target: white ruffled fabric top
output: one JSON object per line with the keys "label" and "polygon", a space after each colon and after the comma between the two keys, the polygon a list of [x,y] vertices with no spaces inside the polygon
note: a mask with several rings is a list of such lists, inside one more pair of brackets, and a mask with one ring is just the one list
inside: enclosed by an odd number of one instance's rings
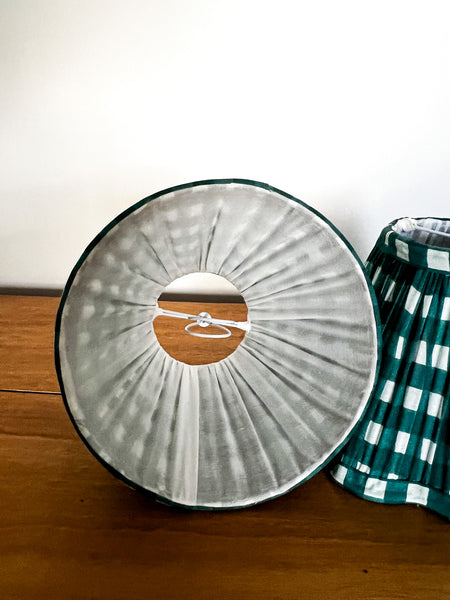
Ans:
{"label": "white ruffled fabric top", "polygon": [[[95,239],[76,266],[65,289],[57,321],[57,368],[66,405],[77,429],[88,447],[116,474],[135,487],[152,492],[163,500],[189,507],[218,508],[243,507],[277,496],[296,486],[322,467],[345,441],[362,414],[376,381],[378,358],[378,328],[371,287],[356,256],[340,234],[317,212],[282,192],[265,185],[242,180],[224,180],[184,185],[149,197],[122,214]],[[177,361],[164,351],[154,333],[153,322],[159,296],[169,283],[191,272],[210,272],[223,276],[237,288],[247,304],[251,328],[235,352],[218,363],[191,366]]]}

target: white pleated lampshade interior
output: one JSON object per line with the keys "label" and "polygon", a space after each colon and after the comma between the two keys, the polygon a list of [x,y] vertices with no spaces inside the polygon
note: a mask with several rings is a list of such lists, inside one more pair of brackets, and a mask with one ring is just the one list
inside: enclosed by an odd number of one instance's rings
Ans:
{"label": "white pleated lampshade interior", "polygon": [[[57,322],[57,366],[65,402],[75,426],[88,447],[112,471],[127,482],[172,503],[195,508],[231,508],[247,506],[280,495],[304,481],[321,468],[344,443],[364,411],[376,379],[378,360],[378,326],[372,291],[359,260],[341,234],[318,213],[296,199],[265,185],[239,179],[187,184],[147,198],[116,219],[91,244],[74,269],[65,290]],[[203,365],[187,365],[169,356],[160,344],[152,328],[158,299],[165,287],[179,277],[195,272],[207,272],[223,276],[237,288],[247,304],[251,327],[236,350],[220,362]]]}

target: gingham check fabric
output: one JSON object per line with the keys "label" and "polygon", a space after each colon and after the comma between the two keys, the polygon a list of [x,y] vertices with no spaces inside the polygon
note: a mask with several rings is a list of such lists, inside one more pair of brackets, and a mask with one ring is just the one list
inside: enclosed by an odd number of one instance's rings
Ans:
{"label": "gingham check fabric", "polygon": [[[384,229],[368,259],[367,266],[379,304],[383,331],[383,354],[379,378],[372,398],[364,415],[332,471],[333,477],[346,488],[358,495],[377,502],[419,504],[450,518],[450,376],[449,372],[450,334],[450,238],[434,234],[418,232],[410,237],[400,232],[396,221]],[[450,221],[435,219],[420,219],[430,228],[445,231],[450,230]]]}

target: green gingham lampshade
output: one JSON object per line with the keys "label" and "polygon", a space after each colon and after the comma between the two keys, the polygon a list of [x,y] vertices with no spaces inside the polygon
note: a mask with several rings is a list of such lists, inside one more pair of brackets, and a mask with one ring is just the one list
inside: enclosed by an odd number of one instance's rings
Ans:
{"label": "green gingham lampshade", "polygon": [[373,501],[391,503],[416,503],[450,518],[450,388],[449,365],[450,343],[450,220],[434,218],[403,219],[393,222],[383,230],[368,260],[367,267],[374,286],[380,308],[383,331],[383,352],[379,379],[364,418],[356,428],[337,465],[332,472],[336,480],[352,492]]}
{"label": "green gingham lampshade", "polygon": [[[361,263],[343,237],[326,219],[297,199],[267,185],[245,180],[215,180],[182,185],[150,196],[123,213],[99,234],[77,263],[66,286],[58,314],[56,329],[56,362],[62,392],[69,415],[85,444],[108,469],[127,483],[166,502],[192,508],[233,508],[247,506],[282,494],[314,475],[343,445],[364,411],[374,386],[378,370],[379,327],[372,289]],[[242,295],[248,307],[245,338],[233,353],[218,362],[202,365],[189,365],[172,358],[160,345],[152,324],[159,311],[158,298],[165,287],[176,279],[194,272],[214,273],[228,279]]]}

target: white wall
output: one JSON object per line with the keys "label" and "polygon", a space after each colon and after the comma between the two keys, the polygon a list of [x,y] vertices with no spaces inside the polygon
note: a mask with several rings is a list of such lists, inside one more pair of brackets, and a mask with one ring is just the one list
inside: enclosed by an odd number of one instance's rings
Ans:
{"label": "white wall", "polygon": [[365,259],[383,225],[400,216],[450,216],[448,197],[450,177],[450,4],[445,1],[379,1],[149,0],[2,0],[0,7],[0,207],[0,286],[61,287],[85,246],[110,219],[141,198],[166,187],[205,178],[242,177],[266,182],[297,196],[330,218]]}

